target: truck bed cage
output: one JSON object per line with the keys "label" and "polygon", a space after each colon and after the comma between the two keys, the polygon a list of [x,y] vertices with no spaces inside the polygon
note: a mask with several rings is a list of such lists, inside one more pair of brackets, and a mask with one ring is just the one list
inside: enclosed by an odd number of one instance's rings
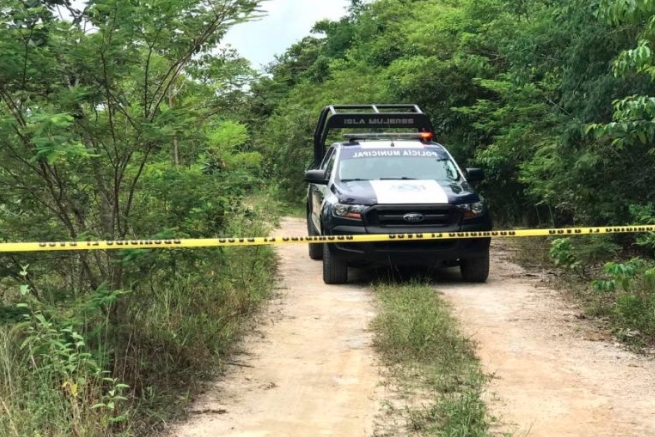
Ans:
{"label": "truck bed cage", "polygon": [[314,135],[314,159],[313,168],[318,168],[325,154],[325,143],[331,130],[340,129],[415,129],[419,132],[433,132],[433,127],[430,119],[416,104],[353,104],[349,105],[332,105],[324,107],[320,115]]}

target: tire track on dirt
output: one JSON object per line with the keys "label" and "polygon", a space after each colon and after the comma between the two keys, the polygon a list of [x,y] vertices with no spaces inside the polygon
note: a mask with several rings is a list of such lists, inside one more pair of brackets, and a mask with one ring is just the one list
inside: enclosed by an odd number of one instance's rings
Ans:
{"label": "tire track on dirt", "polygon": [[[306,245],[286,245],[278,247],[283,298],[278,305],[271,304],[268,314],[271,319],[259,335],[250,335],[244,345],[246,356],[243,362],[247,367],[237,367],[218,382],[195,406],[193,419],[176,429],[174,435],[178,437],[217,437],[366,436],[371,435],[378,405],[375,400],[379,376],[368,325],[374,316],[372,292],[361,285],[327,286],[322,282],[321,263],[308,259]],[[283,219],[279,233],[285,235],[304,235],[307,229],[303,219]]]}

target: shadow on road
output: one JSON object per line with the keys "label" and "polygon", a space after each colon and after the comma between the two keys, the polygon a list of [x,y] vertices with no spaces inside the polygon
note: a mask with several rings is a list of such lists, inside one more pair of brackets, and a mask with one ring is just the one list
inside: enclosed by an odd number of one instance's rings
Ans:
{"label": "shadow on road", "polygon": [[399,285],[415,283],[420,283],[433,285],[458,284],[462,282],[461,275],[458,267],[448,268],[404,267],[386,267],[384,268],[371,268],[367,269],[351,268],[349,272],[350,279],[349,283],[355,285],[368,285],[372,283],[392,284]]}

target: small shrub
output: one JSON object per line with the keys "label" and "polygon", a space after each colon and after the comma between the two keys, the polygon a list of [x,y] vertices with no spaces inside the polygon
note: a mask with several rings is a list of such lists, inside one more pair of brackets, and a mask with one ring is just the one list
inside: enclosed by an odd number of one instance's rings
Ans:
{"label": "small shrub", "polygon": [[553,240],[549,254],[556,266],[569,271],[577,272],[581,270],[582,264],[575,252],[572,244],[570,238],[564,238],[560,239]]}
{"label": "small shrub", "polygon": [[588,279],[589,275],[589,270],[599,263],[609,259],[615,256],[622,247],[615,244],[605,237],[576,237],[575,244],[571,238],[559,238],[552,241],[549,255],[555,265],[583,279]]}
{"label": "small shrub", "polygon": [[655,267],[650,263],[642,259],[637,258],[625,263],[610,262],[605,265],[603,278],[593,281],[593,289],[602,301],[610,302],[611,307],[608,314],[617,333],[622,339],[639,345],[644,344],[651,344],[655,342]]}
{"label": "small shrub", "polygon": [[33,435],[94,437],[109,434],[124,428],[119,426],[128,419],[129,406],[123,392],[129,387],[116,378],[109,377],[109,372],[101,367],[88,346],[85,337],[76,330],[77,320],[51,316],[40,309],[41,305],[29,295],[29,289],[22,285],[21,293],[26,301],[18,306],[24,310],[23,321],[12,327],[0,328],[0,402],[3,412],[0,416],[0,435],[15,437]]}
{"label": "small shrub", "polygon": [[[646,205],[630,205],[629,210],[634,222],[638,224],[650,225],[655,223],[655,207],[651,203]],[[635,241],[638,246],[648,249],[652,255],[655,250],[655,233],[652,232],[648,233],[640,233],[635,236],[636,240]]]}

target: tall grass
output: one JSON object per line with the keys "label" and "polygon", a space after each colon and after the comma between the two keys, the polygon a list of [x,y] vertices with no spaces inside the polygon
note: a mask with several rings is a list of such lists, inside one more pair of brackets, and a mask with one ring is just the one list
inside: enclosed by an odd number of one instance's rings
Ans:
{"label": "tall grass", "polygon": [[374,288],[379,297],[380,311],[372,325],[376,334],[374,344],[393,370],[392,376],[396,384],[409,394],[406,412],[409,431],[428,436],[486,437],[491,435],[489,428],[492,420],[481,397],[486,379],[481,370],[475,355],[474,345],[460,333],[457,322],[451,314],[450,309],[432,286],[418,282],[398,285],[378,284]]}
{"label": "tall grass", "polygon": [[82,337],[69,328],[59,328],[47,321],[42,314],[36,313],[14,328],[1,328],[0,334],[0,435],[10,437],[43,436],[98,436],[110,434],[116,424],[127,419],[119,404],[125,400],[122,393],[126,387],[101,370],[87,349]]}
{"label": "tall grass", "polygon": [[[271,247],[244,247],[240,248],[206,249],[190,254],[182,250],[145,253],[140,262],[144,263],[156,258],[163,268],[156,269],[128,290],[108,291],[101,288],[92,295],[49,303],[33,298],[26,283],[5,289],[0,309],[7,317],[0,316],[0,436],[15,437],[38,436],[66,437],[123,436],[152,435],[169,421],[181,415],[205,381],[214,374],[243,331],[249,317],[267,297],[274,284],[275,258]],[[266,235],[274,221],[274,213],[260,209],[235,211],[230,220],[226,235]],[[112,308],[121,304],[126,315],[120,327],[109,324]],[[40,290],[48,287],[47,278],[41,278]]]}

